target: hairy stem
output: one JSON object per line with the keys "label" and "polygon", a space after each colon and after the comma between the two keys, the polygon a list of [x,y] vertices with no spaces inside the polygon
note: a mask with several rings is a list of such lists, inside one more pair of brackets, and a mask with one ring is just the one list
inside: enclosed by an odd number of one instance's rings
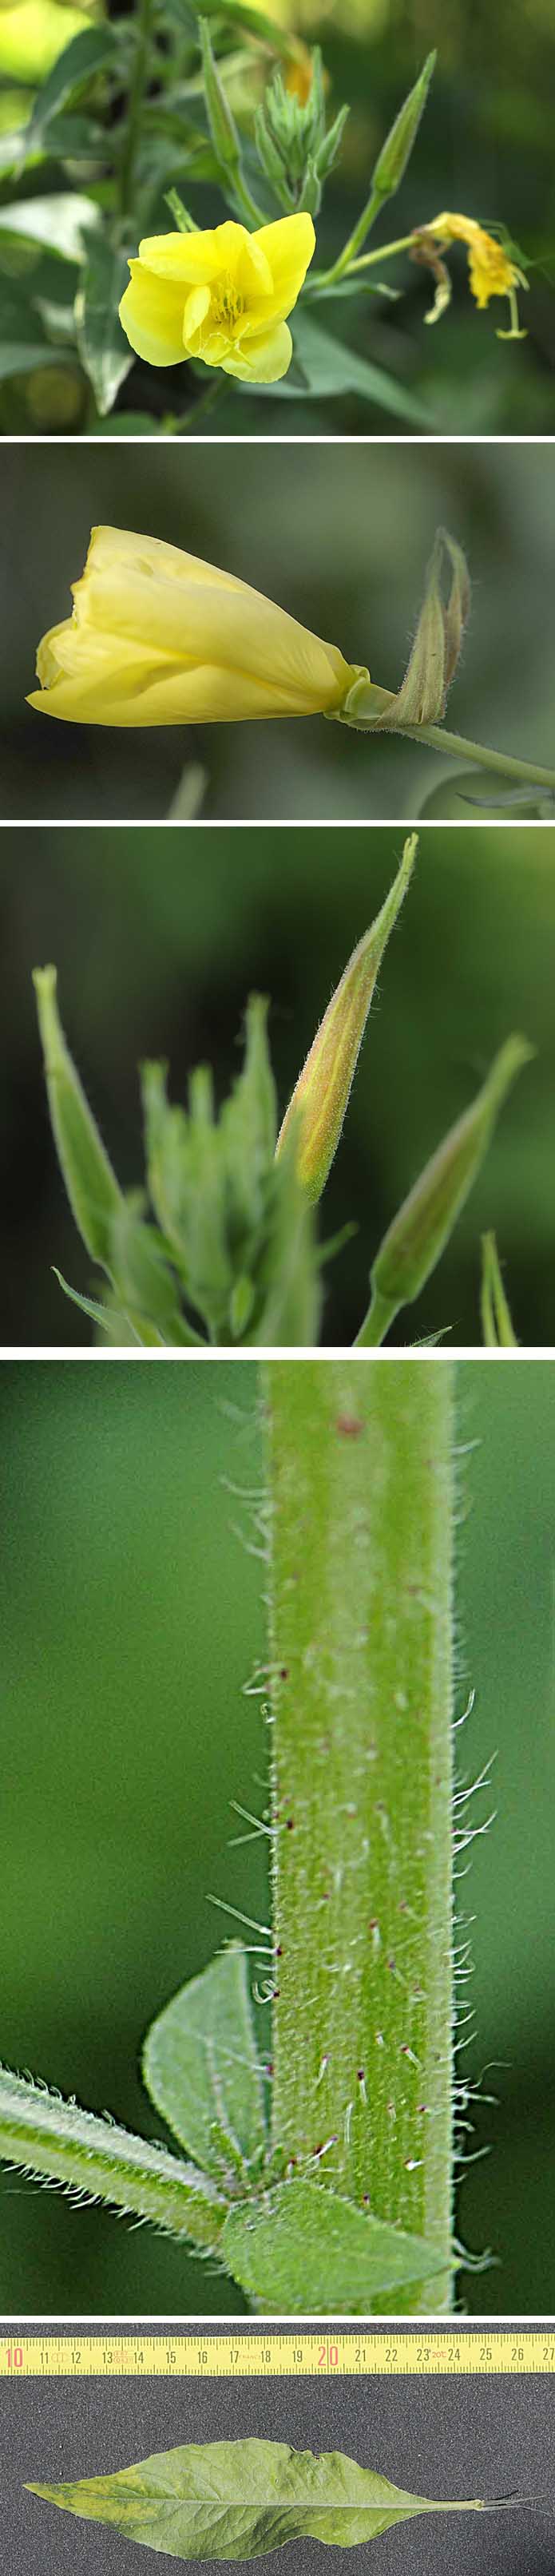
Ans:
{"label": "hairy stem", "polygon": [[227,2207],[207,2178],[167,2151],[131,2135],[111,2123],[80,2110],[77,2105],[8,2073],[0,2073],[0,2157],[11,2165],[64,2185],[79,2197],[95,2199],[152,2221],[159,2228],[202,2248],[216,2248]]}
{"label": "hairy stem", "polygon": [[[452,1676],[453,1378],[447,1361],[360,1362],[269,1362],[266,1372],[271,1514],[270,1679],[273,1726],[272,1800],[276,1961],[273,2043],[273,2137],[299,2163],[325,2149],[321,2179],[382,2219],[433,2239],[450,2257],[452,2241]],[[410,2313],[424,2303],[421,2284],[400,2303]],[[443,2281],[437,2305],[449,2303]]]}

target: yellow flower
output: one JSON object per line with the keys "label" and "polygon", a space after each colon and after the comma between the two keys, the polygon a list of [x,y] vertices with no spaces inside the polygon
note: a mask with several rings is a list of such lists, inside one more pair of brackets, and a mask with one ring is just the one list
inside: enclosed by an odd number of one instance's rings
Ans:
{"label": "yellow flower", "polygon": [[465,244],[468,251],[470,287],[479,309],[485,309],[493,296],[508,294],[511,311],[511,329],[509,333],[498,333],[500,337],[525,337],[525,333],[519,332],[515,293],[517,286],[527,287],[527,281],[522,272],[507,254],[501,242],[488,233],[475,219],[461,215],[445,212],[426,225],[426,232],[436,238],[442,247],[459,240]]}
{"label": "yellow flower", "polygon": [[38,688],[28,703],[49,715],[71,721],[121,727],[178,724],[337,713],[358,675],[337,649],[312,634],[287,613],[240,580],[159,539],[110,528],[93,530],[84,575],[73,587],[74,615],[42,638],[37,657]]}
{"label": "yellow flower", "polygon": [[316,242],[311,215],[301,213],[284,217],[250,235],[242,224],[229,219],[214,230],[171,234],[141,241],[138,259],[129,261],[131,280],[120,305],[120,321],[135,352],[150,364],[165,366],[178,363],[189,355],[244,381],[272,383],[286,374],[292,355],[292,338],[285,319],[297,301]]}

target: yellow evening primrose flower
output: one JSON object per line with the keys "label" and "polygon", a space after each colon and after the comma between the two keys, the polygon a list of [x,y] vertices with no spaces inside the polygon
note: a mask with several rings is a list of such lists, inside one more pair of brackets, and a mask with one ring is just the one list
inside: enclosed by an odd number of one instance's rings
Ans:
{"label": "yellow evening primrose flower", "polygon": [[122,325],[134,351],[151,365],[175,365],[189,355],[244,382],[272,383],[286,374],[292,355],[292,341],[286,318],[295,305],[316,245],[311,215],[300,213],[282,218],[250,235],[243,225],[231,219],[210,230],[147,238],[140,243],[138,258],[129,260],[131,279],[119,308]]}
{"label": "yellow evening primrose flower", "polygon": [[84,575],[73,587],[74,615],[42,638],[37,657],[38,688],[27,702],[45,714],[71,721],[117,727],[164,725],[338,713],[359,674],[336,648],[311,633],[286,612],[241,581],[170,544],[125,530],[99,527],[92,533]]}
{"label": "yellow evening primrose flower", "polygon": [[498,332],[499,337],[525,337],[525,333],[519,331],[515,291],[518,286],[527,288],[527,279],[508,255],[501,242],[488,233],[475,219],[445,211],[426,225],[426,230],[444,247],[455,241],[463,241],[468,251],[470,287],[479,309],[485,309],[493,296],[506,294],[509,298],[511,313],[511,330],[507,333]]}

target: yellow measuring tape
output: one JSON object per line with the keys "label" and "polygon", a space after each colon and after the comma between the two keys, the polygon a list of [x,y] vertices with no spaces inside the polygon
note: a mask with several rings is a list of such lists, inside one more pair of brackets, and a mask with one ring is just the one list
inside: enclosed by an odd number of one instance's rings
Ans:
{"label": "yellow measuring tape", "polygon": [[148,2377],[193,2379],[305,2377],[459,2376],[555,2372],[555,2327],[497,2329],[419,2326],[411,2333],[364,2326],[347,2332],[283,2329],[225,2333],[196,2325],[186,2332],[166,2330],[142,2333],[118,2325],[110,2332],[82,2333],[71,2325],[65,2333],[0,2333],[0,2378],[14,2381],[27,2377],[104,2378]]}

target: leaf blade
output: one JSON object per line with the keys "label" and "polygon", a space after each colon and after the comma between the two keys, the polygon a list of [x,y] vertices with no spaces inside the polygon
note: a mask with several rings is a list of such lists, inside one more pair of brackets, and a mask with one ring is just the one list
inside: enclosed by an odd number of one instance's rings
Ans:
{"label": "leaf blade", "polygon": [[371,2314],[374,2300],[393,2299],[400,2290],[446,2269],[442,2255],[422,2238],[382,2223],[324,2187],[323,2183],[298,2180],[281,2182],[255,2202],[239,2205],[228,2214],[221,2242],[221,2258],[246,2293],[274,2309],[298,2313]]}
{"label": "leaf blade", "polygon": [[109,2476],[50,2485],[32,2483],[26,2490],[76,2515],[111,2525],[132,2540],[183,2560],[236,2560],[262,2556],[293,2539],[316,2538],[326,2546],[359,2546],[396,2524],[423,2513],[485,2509],[481,2499],[452,2504],[411,2494],[342,2453],[297,2452],[284,2443],[249,2438],[183,2447],[153,2456]]}
{"label": "leaf blade", "polygon": [[143,2051],[143,2076],[150,2098],[182,2145],[204,2169],[221,2175],[221,2158],[214,2151],[213,2125],[232,2133],[246,2162],[267,2143],[262,2073],[256,2050],[244,1951],[239,1943],[230,1945],[195,1979],[182,1988],[150,2027]]}

